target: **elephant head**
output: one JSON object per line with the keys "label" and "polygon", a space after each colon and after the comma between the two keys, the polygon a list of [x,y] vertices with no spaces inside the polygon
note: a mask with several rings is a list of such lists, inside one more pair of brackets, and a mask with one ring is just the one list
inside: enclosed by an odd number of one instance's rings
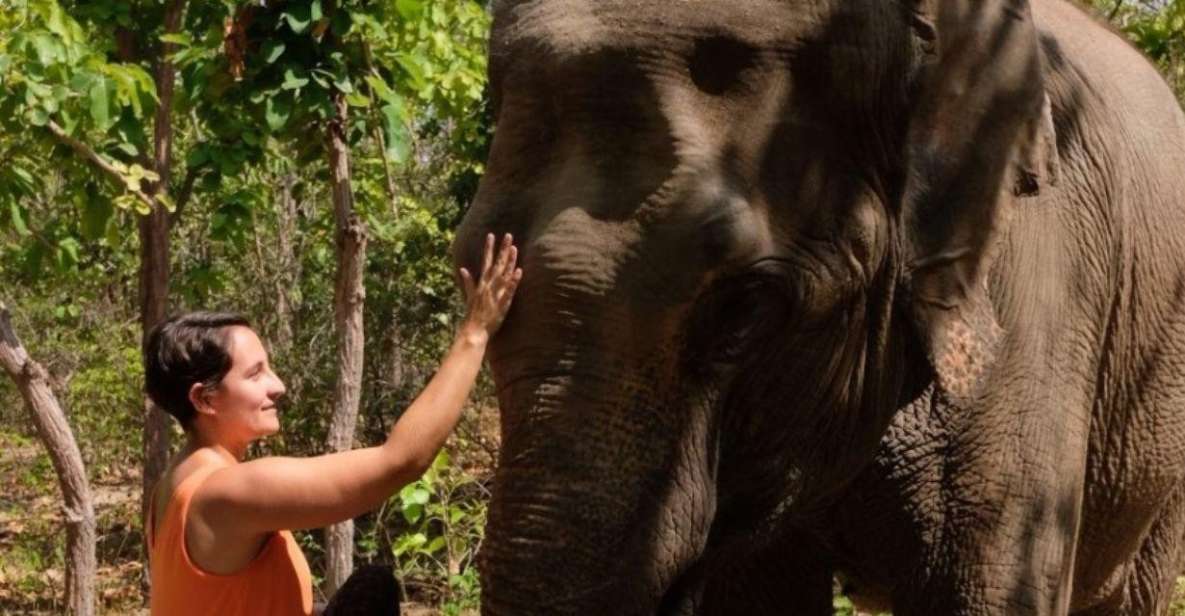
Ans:
{"label": "elephant head", "polygon": [[871,459],[894,408],[935,377],[954,401],[973,399],[1001,333],[985,291],[993,245],[1016,199],[1047,182],[1048,110],[1042,83],[1042,60],[1027,3],[1019,0],[866,0],[830,3],[795,0],[505,0],[496,4],[489,62],[497,126],[485,177],[456,238],[455,259],[472,270],[485,232],[512,232],[518,241],[525,275],[509,317],[489,350],[501,411],[502,446],[481,560],[486,613],[666,613],[684,604],[688,585],[678,583],[694,563],[727,557],[788,522],[813,516]]}

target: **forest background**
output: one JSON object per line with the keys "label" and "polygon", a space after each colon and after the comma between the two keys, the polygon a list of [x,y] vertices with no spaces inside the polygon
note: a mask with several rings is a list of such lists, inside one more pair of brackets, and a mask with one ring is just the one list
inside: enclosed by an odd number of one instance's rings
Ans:
{"label": "forest background", "polygon": [[[448,255],[452,234],[475,191],[494,126],[485,84],[489,6],[473,0],[275,0],[192,2],[185,0],[0,0],[0,326],[8,323],[43,370],[0,379],[0,613],[146,613],[140,512],[144,491],[181,433],[143,400],[140,346],[144,328],[170,313],[192,309],[223,309],[245,313],[264,337],[289,392],[282,407],[283,431],[252,453],[306,455],[377,442],[429,378],[448,343],[460,309]],[[353,524],[297,534],[322,592],[332,591],[351,567],[370,562],[393,564],[411,602],[408,612],[459,614],[478,609],[479,583],[473,561],[482,539],[488,488],[497,454],[497,408],[484,376],[457,431],[428,474]],[[1185,0],[1095,0],[1094,10],[1125,33],[1162,71],[1180,98],[1185,98]],[[54,394],[78,446],[82,483],[62,483],[19,386],[35,376]],[[82,583],[68,579],[68,541],[89,517],[96,547],[94,569]],[[91,612],[70,601],[88,591]],[[850,613],[850,605],[838,596],[837,613]]]}

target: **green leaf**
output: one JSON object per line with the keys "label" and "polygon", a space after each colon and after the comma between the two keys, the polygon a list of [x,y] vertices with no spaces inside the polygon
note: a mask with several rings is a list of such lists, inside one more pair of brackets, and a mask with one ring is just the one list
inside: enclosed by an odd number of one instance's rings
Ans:
{"label": "green leaf", "polygon": [[271,64],[281,57],[286,48],[285,43],[273,39],[269,39],[263,44],[262,51],[266,63]]}
{"label": "green leaf", "polygon": [[402,117],[403,113],[402,106],[395,104],[386,104],[380,110],[382,115],[384,136],[387,157],[397,164],[401,164],[407,160],[410,153],[410,137]]}
{"label": "green leaf", "polygon": [[79,263],[79,251],[81,247],[77,239],[70,237],[62,238],[58,243],[58,260],[59,266],[63,269],[68,269]]}
{"label": "green leaf", "polygon": [[420,505],[408,505],[402,508],[402,513],[406,521],[410,524],[414,524],[419,521],[423,514],[423,507]]}
{"label": "green leaf", "polygon": [[309,80],[303,70],[293,67],[288,67],[284,73],[284,81],[281,86],[282,89],[289,90],[294,90],[299,89],[308,84]]}
{"label": "green leaf", "polygon": [[288,24],[290,29],[297,34],[303,34],[308,28],[312,20],[310,6],[305,4],[293,6],[293,7],[283,12],[282,16]]}
{"label": "green leaf", "polygon": [[323,69],[318,68],[312,70],[310,73],[312,80],[322,88],[329,89],[333,76],[333,74]]}
{"label": "green leaf", "polygon": [[210,156],[208,148],[204,145],[196,145],[189,153],[186,159],[186,164],[187,168],[198,168],[210,160]]}
{"label": "green leaf", "polygon": [[30,38],[30,42],[34,49],[40,64],[47,66],[55,62],[64,55],[64,49],[62,43],[56,38],[48,33],[40,32]]}
{"label": "green leaf", "polygon": [[365,108],[370,106],[371,100],[366,96],[358,92],[353,92],[345,96],[346,103],[353,107]]}
{"label": "green leaf", "polygon": [[10,217],[14,228],[18,234],[18,235],[26,237],[30,235],[31,233],[24,220],[22,213],[22,209],[15,201],[10,204]]}
{"label": "green leaf", "polygon": [[426,77],[423,69],[417,57],[406,53],[401,53],[396,55],[396,61],[404,70],[412,81],[414,89],[421,90],[426,86]]}
{"label": "green leaf", "polygon": [[89,111],[92,119],[97,127],[101,130],[106,130],[110,125],[111,120],[110,111],[110,94],[111,94],[107,80],[101,77],[94,80],[88,93],[89,103]]}
{"label": "green leaf", "polygon": [[49,114],[43,109],[39,108],[35,108],[28,111],[28,122],[34,126],[41,127],[47,125],[49,121]]}
{"label": "green leaf", "polygon": [[88,184],[81,223],[81,232],[84,238],[91,241],[97,240],[105,234],[109,220],[114,214],[114,208],[110,202],[101,196],[93,184]]}
{"label": "green leaf", "polygon": [[343,71],[333,74],[333,86],[339,91],[344,94],[349,94],[355,91],[348,75]]}
{"label": "green leaf", "polygon": [[287,123],[291,114],[292,104],[288,97],[283,95],[277,95],[268,98],[265,110],[265,118],[269,128],[274,132],[280,131]]}
{"label": "green leaf", "polygon": [[395,5],[397,11],[401,18],[407,21],[415,21],[419,19],[423,13],[424,6],[422,0],[396,0]]}
{"label": "green leaf", "polygon": [[422,488],[416,487],[411,492],[409,496],[404,498],[405,501],[415,505],[423,505],[429,502],[431,494],[428,490]]}
{"label": "green leaf", "polygon": [[312,0],[309,6],[310,21],[319,21],[323,17],[321,0]]}
{"label": "green leaf", "polygon": [[398,100],[397,96],[393,90],[379,77],[375,75],[368,75],[364,79],[375,95],[384,101],[393,103]]}
{"label": "green leaf", "polygon": [[174,33],[172,34],[163,34],[158,37],[163,42],[178,45],[184,47],[192,46],[192,39],[188,33]]}
{"label": "green leaf", "polygon": [[443,549],[446,545],[445,537],[437,536],[424,546],[423,551],[429,554],[434,554]]}

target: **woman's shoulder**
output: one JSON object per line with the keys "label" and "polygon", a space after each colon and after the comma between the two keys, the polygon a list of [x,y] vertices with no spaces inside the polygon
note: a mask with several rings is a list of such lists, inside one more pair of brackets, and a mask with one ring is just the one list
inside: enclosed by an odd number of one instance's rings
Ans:
{"label": "woman's shoulder", "polygon": [[162,514],[164,509],[181,487],[191,479],[200,475],[207,476],[220,469],[231,465],[223,457],[205,448],[201,448],[190,452],[184,452],[172,460],[158,483],[155,495],[157,512]]}

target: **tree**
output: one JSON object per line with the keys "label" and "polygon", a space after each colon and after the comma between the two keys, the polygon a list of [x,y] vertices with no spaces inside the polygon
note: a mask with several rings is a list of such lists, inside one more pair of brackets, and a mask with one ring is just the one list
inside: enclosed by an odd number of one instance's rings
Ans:
{"label": "tree", "polygon": [[[227,29],[238,86],[222,94],[238,98],[251,115],[261,116],[274,137],[291,143],[313,130],[324,133],[323,148],[328,161],[337,251],[334,310],[338,368],[326,448],[336,452],[353,446],[361,398],[365,340],[363,331],[365,294],[363,283],[368,231],[364,213],[357,210],[351,175],[351,151],[372,136],[382,164],[390,212],[397,211],[397,194],[390,165],[404,163],[410,151],[411,100],[418,96],[448,112],[464,97],[481,101],[482,70],[472,65],[475,56],[451,59],[436,75],[429,51],[445,55],[454,50],[452,38],[435,29],[451,16],[444,3],[401,0],[389,6],[353,1],[295,0],[274,6],[241,8],[230,18]],[[332,593],[352,571],[353,537],[352,523],[348,521],[326,529],[326,588]],[[484,16],[480,5],[466,3],[452,12]],[[419,44],[393,51],[400,42]]]}
{"label": "tree", "polygon": [[66,556],[66,603],[69,613],[78,616],[89,616],[95,613],[96,527],[94,507],[82,457],[64,413],[48,384],[45,370],[30,358],[13,329],[7,307],[0,301],[0,364],[17,385],[40,436],[50,455],[64,500],[63,511],[67,527]]}

